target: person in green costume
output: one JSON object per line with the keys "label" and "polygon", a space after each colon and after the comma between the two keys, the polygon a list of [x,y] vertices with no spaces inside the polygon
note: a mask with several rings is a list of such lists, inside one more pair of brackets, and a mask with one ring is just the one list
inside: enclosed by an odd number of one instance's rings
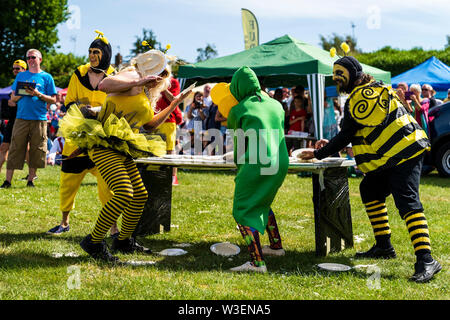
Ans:
{"label": "person in green costume", "polygon": [[[233,216],[248,247],[252,261],[247,262],[243,265],[229,270],[233,271],[267,272],[263,255],[281,256],[285,254],[274,215],[271,206],[278,190],[281,186],[288,171],[289,159],[284,136],[284,110],[279,102],[271,98],[262,91],[257,77],[253,70],[246,66],[237,70],[233,76],[230,84],[224,83],[218,83],[211,91],[211,96],[214,103],[218,105],[219,112],[227,118],[227,126],[234,137],[234,161],[237,166],[233,207]],[[260,247],[259,233],[263,234],[267,229],[271,246]]]}

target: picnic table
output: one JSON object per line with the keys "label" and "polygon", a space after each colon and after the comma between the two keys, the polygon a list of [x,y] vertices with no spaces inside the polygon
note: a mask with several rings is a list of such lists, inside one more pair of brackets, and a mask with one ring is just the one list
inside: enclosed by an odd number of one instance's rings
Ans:
{"label": "picnic table", "polygon": [[[331,252],[337,252],[347,248],[353,247],[353,236],[347,172],[347,167],[356,165],[353,160],[340,159],[332,158],[310,163],[302,163],[291,157],[288,173],[312,172],[312,178],[314,213],[315,231],[315,251],[318,256],[325,256]],[[146,236],[152,234],[160,233],[162,229],[170,232],[171,218],[172,186],[172,167],[184,169],[205,170],[236,170],[236,165],[232,162],[226,161],[223,156],[204,156],[168,155],[163,157],[156,157],[140,158],[135,160],[141,173],[143,182],[151,196],[145,207],[140,221],[135,231],[134,236]]]}

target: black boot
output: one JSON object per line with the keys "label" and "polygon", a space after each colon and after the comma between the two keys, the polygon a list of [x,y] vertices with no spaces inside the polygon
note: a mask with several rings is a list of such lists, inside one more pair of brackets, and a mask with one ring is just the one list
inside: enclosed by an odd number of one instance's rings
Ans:
{"label": "black boot", "polygon": [[379,259],[377,258],[387,259],[396,258],[396,254],[394,249],[392,246],[388,248],[382,248],[376,245],[374,245],[371,249],[365,252],[357,252],[355,256],[355,258],[364,259],[370,258],[371,260],[372,258]]}
{"label": "black boot", "polygon": [[11,183],[6,180],[4,182],[0,187],[1,188],[6,188],[4,189],[9,188],[11,187]]}
{"label": "black boot", "polygon": [[426,262],[423,260],[418,260],[415,264],[415,271],[414,275],[409,279],[412,281],[414,281],[418,283],[423,283],[427,282],[432,279],[434,275],[438,273],[442,268],[438,261],[437,261],[433,259],[432,260],[431,262]]}
{"label": "black boot", "polygon": [[113,240],[112,247],[112,251],[114,252],[118,251],[122,253],[130,253],[139,252],[147,254],[151,254],[152,253],[151,249],[144,247],[136,242],[135,238],[131,237],[130,238],[123,240],[119,240],[118,238],[114,238]]}
{"label": "black boot", "polygon": [[92,237],[90,234],[84,238],[80,243],[81,248],[86,252],[92,257],[95,259],[104,261],[109,262],[115,263],[119,262],[119,259],[111,254],[108,249],[106,242],[104,240],[100,243],[96,243],[92,242]]}

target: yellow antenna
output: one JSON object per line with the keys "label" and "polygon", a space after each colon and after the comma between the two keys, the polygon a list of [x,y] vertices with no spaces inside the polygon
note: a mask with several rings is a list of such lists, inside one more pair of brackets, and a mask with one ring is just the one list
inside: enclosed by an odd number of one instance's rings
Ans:
{"label": "yellow antenna", "polygon": [[143,44],[141,45],[145,47],[146,46],[150,47],[148,48],[151,49],[151,47],[149,43],[145,40],[144,41],[143,40],[141,44]]}
{"label": "yellow antenna", "polygon": [[105,44],[109,44],[109,42],[107,38],[105,36],[104,38],[104,33],[98,30],[95,30],[95,33],[97,33],[97,37],[94,39],[99,39],[103,41]]}

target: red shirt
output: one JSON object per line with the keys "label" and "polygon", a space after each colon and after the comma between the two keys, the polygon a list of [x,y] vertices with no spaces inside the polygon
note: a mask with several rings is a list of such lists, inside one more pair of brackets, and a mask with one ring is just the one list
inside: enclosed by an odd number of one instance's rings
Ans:
{"label": "red shirt", "polygon": [[[290,112],[289,121],[291,121],[301,117],[305,117],[305,120],[307,115],[306,110],[302,109],[300,110],[292,109]],[[289,130],[298,131],[304,131],[304,125],[305,121],[301,121],[297,121],[289,126]]]}
{"label": "red shirt", "polygon": [[[178,106],[175,109],[169,116],[165,122],[170,122],[174,123],[179,124],[183,122],[183,119],[181,111]],[[160,98],[157,102],[155,110],[155,113],[159,113],[170,105],[170,101],[167,99],[163,93],[161,93],[161,97]],[[168,91],[172,93],[173,96],[177,96],[180,92],[180,85],[177,79],[173,78],[171,78],[171,83],[169,89],[168,87]]]}

